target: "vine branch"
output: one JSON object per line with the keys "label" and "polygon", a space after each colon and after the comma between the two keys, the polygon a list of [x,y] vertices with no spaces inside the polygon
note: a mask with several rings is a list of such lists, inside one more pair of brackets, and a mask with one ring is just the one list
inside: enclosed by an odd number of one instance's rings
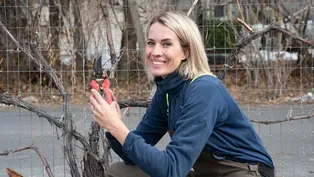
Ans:
{"label": "vine branch", "polygon": [[0,153],[0,156],[7,156],[14,153],[19,152],[26,150],[33,150],[38,154],[40,158],[43,163],[45,169],[49,177],[54,177],[54,176],[48,163],[47,160],[44,155],[39,149],[39,148],[35,146],[32,143],[32,145],[24,147],[19,148],[14,150],[8,151],[7,151]]}

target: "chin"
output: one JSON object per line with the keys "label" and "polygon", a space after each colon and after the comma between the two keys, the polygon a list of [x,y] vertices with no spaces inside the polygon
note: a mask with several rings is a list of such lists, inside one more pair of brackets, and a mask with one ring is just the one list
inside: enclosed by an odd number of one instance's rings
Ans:
{"label": "chin", "polygon": [[165,78],[165,76],[169,75],[169,73],[161,72],[163,73],[159,72],[151,72],[154,77],[161,77]]}
{"label": "chin", "polygon": [[163,74],[157,73],[153,73],[151,74],[155,77],[159,77],[165,75]]}

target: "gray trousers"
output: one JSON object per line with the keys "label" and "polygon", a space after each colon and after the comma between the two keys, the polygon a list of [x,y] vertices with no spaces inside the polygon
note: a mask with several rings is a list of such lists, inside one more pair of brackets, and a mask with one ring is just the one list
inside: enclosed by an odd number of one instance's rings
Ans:
{"label": "gray trousers", "polygon": [[[258,177],[274,177],[274,169],[268,167],[264,167],[258,164],[254,165],[250,165],[246,163],[242,163],[226,160],[218,160],[214,159],[211,153],[203,151],[200,156],[197,160],[193,167],[194,171],[189,173],[188,177]],[[134,165],[128,165],[123,162],[118,162],[111,165],[107,171],[108,177],[150,177],[146,173],[141,170],[138,166]]]}

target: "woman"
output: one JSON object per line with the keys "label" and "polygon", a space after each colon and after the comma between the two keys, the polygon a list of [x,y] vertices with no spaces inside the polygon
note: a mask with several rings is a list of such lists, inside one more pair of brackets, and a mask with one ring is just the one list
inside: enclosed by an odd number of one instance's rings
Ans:
{"label": "woman", "polygon": [[[222,83],[210,71],[200,33],[195,23],[185,15],[177,12],[164,12],[154,17],[148,26],[148,32],[146,48],[146,67],[155,78],[154,80],[157,86],[157,90],[145,114],[134,132],[130,131],[121,120],[121,113],[115,101],[110,105],[93,89],[90,98],[92,111],[97,122],[108,131],[106,135],[112,148],[124,161],[113,164],[108,171],[108,175],[114,177],[134,176],[139,177],[145,176],[160,177],[186,177],[192,168],[196,176],[207,177],[221,176],[225,177],[274,176],[274,166],[271,158],[262,144],[252,125]],[[167,131],[171,135],[171,140],[164,151],[159,150],[154,146],[163,136]]]}

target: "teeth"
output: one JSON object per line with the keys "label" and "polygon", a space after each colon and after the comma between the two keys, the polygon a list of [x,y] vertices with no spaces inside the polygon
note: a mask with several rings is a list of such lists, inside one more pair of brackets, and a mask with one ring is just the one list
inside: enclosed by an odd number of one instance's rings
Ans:
{"label": "teeth", "polygon": [[157,61],[153,61],[153,64],[158,65],[162,65],[163,63],[164,62]]}

